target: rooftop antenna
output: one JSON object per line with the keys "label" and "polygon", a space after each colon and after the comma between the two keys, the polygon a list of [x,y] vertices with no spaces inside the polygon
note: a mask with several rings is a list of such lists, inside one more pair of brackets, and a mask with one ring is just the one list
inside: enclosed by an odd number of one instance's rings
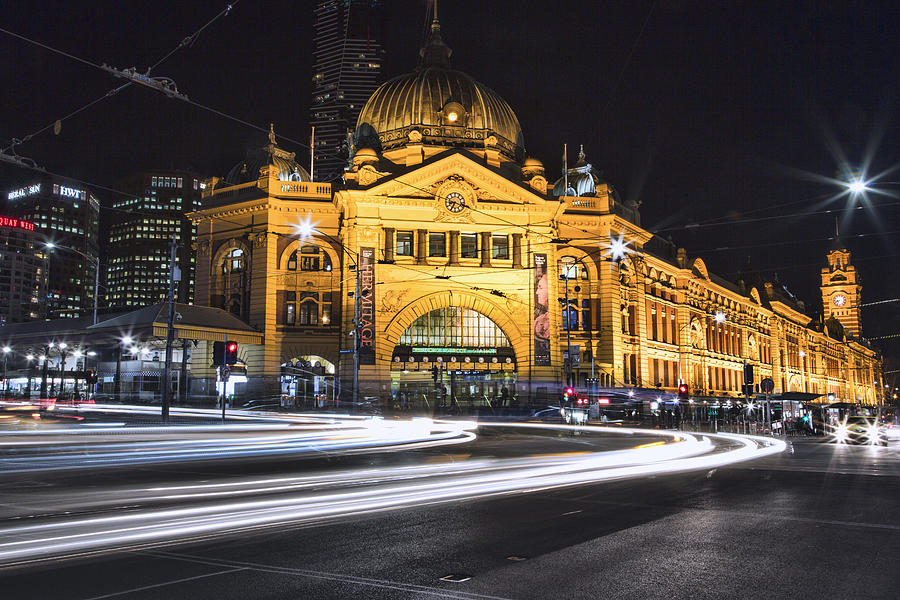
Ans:
{"label": "rooftop antenna", "polygon": [[564,191],[562,196],[568,195],[568,178],[567,155],[567,143],[564,143],[564,152],[563,156],[564,164]]}

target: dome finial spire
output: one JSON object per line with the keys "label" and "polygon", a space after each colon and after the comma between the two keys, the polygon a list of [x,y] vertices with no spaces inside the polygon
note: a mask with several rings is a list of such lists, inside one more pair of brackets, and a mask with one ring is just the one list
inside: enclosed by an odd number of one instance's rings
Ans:
{"label": "dome finial spire", "polygon": [[431,24],[431,30],[425,45],[419,50],[420,58],[419,67],[420,69],[432,67],[445,68],[450,68],[450,57],[453,51],[442,41],[440,23],[438,17],[437,0],[433,0],[432,6],[433,18]]}
{"label": "dome finial spire", "polygon": [[276,138],[274,132],[274,124],[270,122],[270,127],[268,135],[268,139],[270,144],[276,144]]}

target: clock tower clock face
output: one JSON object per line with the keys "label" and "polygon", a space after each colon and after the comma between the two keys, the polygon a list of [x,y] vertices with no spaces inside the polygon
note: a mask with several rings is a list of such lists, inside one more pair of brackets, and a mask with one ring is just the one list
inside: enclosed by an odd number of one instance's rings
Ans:
{"label": "clock tower clock face", "polygon": [[845,305],[846,301],[846,297],[842,294],[838,294],[833,297],[833,302],[836,306],[840,307]]}
{"label": "clock tower clock face", "polygon": [[463,195],[457,192],[450,192],[445,198],[445,205],[448,211],[455,213],[460,213],[466,208],[465,199]]}

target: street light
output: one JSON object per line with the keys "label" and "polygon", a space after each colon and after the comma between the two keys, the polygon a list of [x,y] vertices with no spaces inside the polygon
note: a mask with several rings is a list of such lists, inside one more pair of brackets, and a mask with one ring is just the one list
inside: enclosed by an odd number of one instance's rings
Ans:
{"label": "street light", "polygon": [[[336,244],[349,258],[355,273],[354,313],[353,324],[354,349],[353,350],[354,366],[353,370],[354,380],[352,400],[354,406],[358,406],[359,390],[359,378],[360,326],[360,308],[361,288],[360,281],[361,277],[359,265],[360,261],[360,254],[358,250],[355,255],[349,251],[343,243],[332,236],[317,229],[312,221],[311,211],[305,219],[294,225],[294,229],[301,242],[307,240],[312,239],[317,235],[321,236]],[[368,294],[369,289],[363,293]]]}
{"label": "street light", "polygon": [[58,249],[73,252],[85,258],[94,262],[95,268],[94,296],[93,319],[93,324],[97,323],[99,280],[99,257],[95,257],[74,248],[58,245],[52,242],[47,242],[44,246],[48,249]]}
{"label": "street light", "polygon": [[856,194],[862,193],[869,189],[866,182],[861,179],[855,179],[846,185],[848,189],[851,193]]}
{"label": "street light", "polygon": [[4,396],[7,397],[9,396],[9,383],[7,375],[7,365],[8,357],[13,348],[7,346],[2,347],[3,357],[3,369],[4,391]]}

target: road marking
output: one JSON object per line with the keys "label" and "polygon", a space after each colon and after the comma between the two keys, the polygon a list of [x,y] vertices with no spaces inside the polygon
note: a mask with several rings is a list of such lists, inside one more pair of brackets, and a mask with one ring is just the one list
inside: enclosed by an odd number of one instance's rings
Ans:
{"label": "road marking", "polygon": [[424,595],[463,600],[512,600],[508,598],[461,591],[449,591],[443,588],[438,588],[429,586],[334,573],[268,565],[244,561],[209,558],[185,554],[159,551],[145,551],[138,554],[222,567],[240,567],[253,571],[285,575],[289,575],[355,584],[365,586],[409,592]]}
{"label": "road marking", "polygon": [[439,580],[443,581],[454,582],[463,582],[468,581],[472,578],[470,576],[458,574],[449,574],[439,578]]}
{"label": "road marking", "polygon": [[159,583],[97,596],[86,599],[87,600],[99,600],[116,597],[121,595],[134,593],[156,588],[217,576],[247,570],[244,566],[237,568],[233,568],[206,574],[174,580]]}
{"label": "road marking", "polygon": [[567,516],[580,513],[584,511],[580,510],[573,510],[575,511],[571,511],[564,513],[563,513],[559,516]]}

